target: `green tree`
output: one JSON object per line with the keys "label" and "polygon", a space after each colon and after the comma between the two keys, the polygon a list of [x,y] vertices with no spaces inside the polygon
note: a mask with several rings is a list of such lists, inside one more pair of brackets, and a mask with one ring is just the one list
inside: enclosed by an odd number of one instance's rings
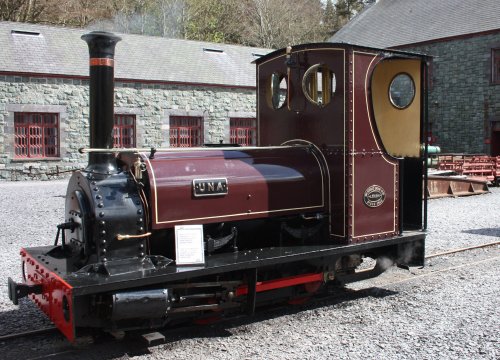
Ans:
{"label": "green tree", "polygon": [[53,0],[0,0],[0,20],[7,21],[30,22],[39,22],[47,8],[52,5]]}
{"label": "green tree", "polygon": [[337,3],[335,5],[337,17],[337,25],[335,30],[339,29],[347,23],[352,17],[358,13],[364,8],[364,4],[363,0],[337,0]]}
{"label": "green tree", "polygon": [[280,48],[292,44],[323,41],[361,9],[363,5],[362,0],[328,0],[324,6],[321,0],[63,0],[0,0],[0,20],[38,22],[91,28],[112,31],[216,42],[233,43],[270,48]]}
{"label": "green tree", "polygon": [[215,42],[236,43],[240,41],[240,24],[236,17],[238,9],[238,2],[231,0],[186,0],[187,6],[186,31],[185,38],[193,40],[197,40]]}
{"label": "green tree", "polygon": [[243,32],[242,41],[245,45],[265,47],[266,48],[280,48],[293,44],[322,41],[324,37],[324,30],[322,24],[323,10],[321,0],[240,0],[240,18],[243,25]]}
{"label": "green tree", "polygon": [[158,35],[163,37],[178,38],[185,38],[186,30],[187,5],[185,0],[155,0],[155,4],[152,12],[157,25]]}
{"label": "green tree", "polygon": [[325,33],[325,37],[327,38],[332,35],[336,31],[338,26],[337,15],[335,7],[333,4],[332,0],[328,0],[325,7],[323,18],[323,25]]}
{"label": "green tree", "polygon": [[83,27],[96,20],[112,16],[113,11],[113,7],[107,0],[67,0],[63,1],[55,0],[0,0],[0,20],[39,23],[44,23],[58,25],[68,25],[72,26]]}
{"label": "green tree", "polygon": [[68,0],[64,1],[54,1],[52,6],[48,8],[44,16],[45,21],[52,24],[68,26],[85,27],[98,19],[106,18],[111,16],[113,12],[113,7],[109,2],[101,0],[97,1],[93,0]]}

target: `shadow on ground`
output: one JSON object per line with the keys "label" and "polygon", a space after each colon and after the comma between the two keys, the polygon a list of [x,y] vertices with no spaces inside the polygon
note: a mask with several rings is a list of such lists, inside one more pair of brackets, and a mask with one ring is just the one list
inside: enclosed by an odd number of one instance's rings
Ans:
{"label": "shadow on ground", "polygon": [[461,232],[476,235],[490,236],[498,238],[500,238],[500,227],[496,227],[498,228],[488,228],[474,229],[464,230]]}

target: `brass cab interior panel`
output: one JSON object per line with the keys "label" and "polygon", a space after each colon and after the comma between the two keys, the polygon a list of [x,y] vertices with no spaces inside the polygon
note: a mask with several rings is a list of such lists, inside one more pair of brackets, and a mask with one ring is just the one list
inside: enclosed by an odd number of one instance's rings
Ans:
{"label": "brass cab interior panel", "polygon": [[[420,157],[421,91],[421,61],[417,60],[401,59],[389,59],[381,62],[377,65],[374,71],[371,84],[371,90],[374,115],[380,137],[386,150],[390,155],[398,157]],[[413,96],[407,95],[407,103],[399,104],[394,98],[394,90],[391,98],[391,85],[398,76],[413,80]]]}

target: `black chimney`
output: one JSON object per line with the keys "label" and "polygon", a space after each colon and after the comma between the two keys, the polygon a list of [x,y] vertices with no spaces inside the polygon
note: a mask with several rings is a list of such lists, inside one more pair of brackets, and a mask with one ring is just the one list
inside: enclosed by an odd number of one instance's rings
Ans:
{"label": "black chimney", "polygon": [[[90,148],[105,149],[113,149],[114,103],[114,60],[115,44],[122,39],[112,33],[95,31],[84,35],[81,38],[88,43],[90,58],[90,68],[89,72],[90,78],[89,103],[90,107]],[[115,158],[112,152],[108,153],[92,152],[89,155],[89,162],[87,167],[87,171],[92,171],[108,174],[116,171],[117,167]]]}

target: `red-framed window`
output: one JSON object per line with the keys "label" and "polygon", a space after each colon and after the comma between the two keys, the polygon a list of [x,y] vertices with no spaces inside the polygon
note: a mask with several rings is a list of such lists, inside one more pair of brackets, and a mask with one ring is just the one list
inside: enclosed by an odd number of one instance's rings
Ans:
{"label": "red-framed window", "polygon": [[113,146],[116,148],[132,148],[136,146],[136,134],[135,126],[136,122],[136,116],[128,114],[115,114],[114,117],[113,140]]}
{"label": "red-framed window", "polygon": [[496,84],[500,84],[500,49],[492,49],[492,83]]}
{"label": "red-framed window", "polygon": [[171,147],[196,147],[202,145],[202,117],[178,116],[170,116],[170,130],[169,134]]}
{"label": "red-framed window", "polygon": [[48,158],[59,157],[59,113],[15,112],[14,115],[14,130],[15,138],[14,153],[14,158],[20,159],[27,158]]}
{"label": "red-framed window", "polygon": [[237,144],[243,146],[255,146],[257,142],[256,129],[256,119],[250,118],[230,118],[230,142],[233,144]]}

